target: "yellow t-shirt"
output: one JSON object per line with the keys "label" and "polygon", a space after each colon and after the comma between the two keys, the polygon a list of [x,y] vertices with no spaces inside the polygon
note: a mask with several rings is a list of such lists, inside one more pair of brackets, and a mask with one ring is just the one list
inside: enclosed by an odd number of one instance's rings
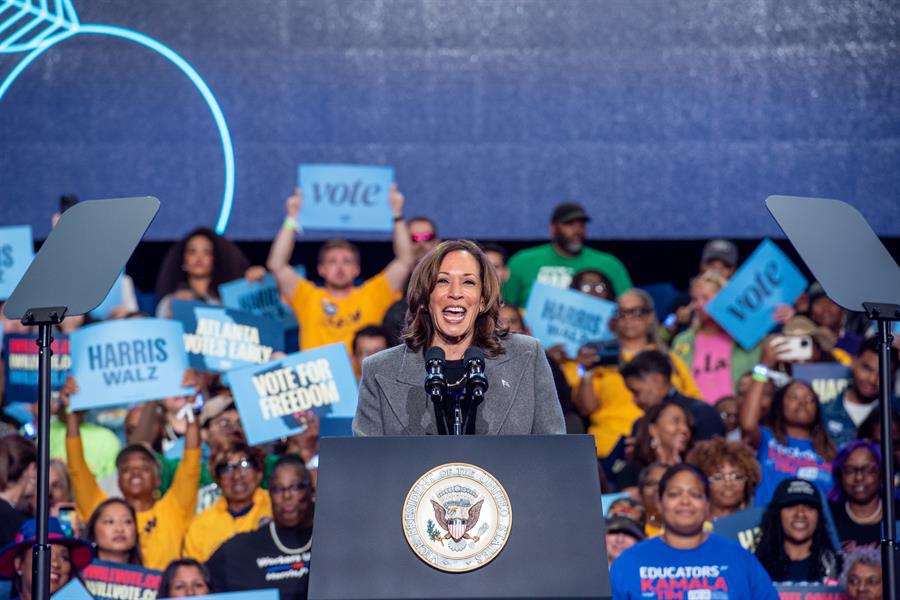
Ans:
{"label": "yellow t-shirt", "polygon": [[[171,561],[180,557],[183,539],[192,519],[196,503],[201,467],[201,449],[185,449],[169,490],[150,509],[136,513],[139,541],[144,567],[162,571]],[[86,464],[81,438],[66,437],[66,447],[69,470],[78,516],[86,523],[97,506],[106,499],[106,494],[101,490]]]}
{"label": "yellow t-shirt", "polygon": [[183,556],[205,563],[222,544],[237,534],[256,530],[272,518],[271,503],[269,493],[257,487],[253,497],[253,505],[248,512],[235,518],[228,512],[227,503],[224,497],[218,498],[214,504],[194,517],[185,537]]}
{"label": "yellow t-shirt", "polygon": [[[594,435],[598,457],[605,458],[613,450],[621,437],[630,435],[635,421],[643,416],[643,411],[634,404],[631,393],[628,389],[616,366],[596,368],[593,373],[592,387],[599,406],[589,417],[588,433]],[[701,394],[687,366],[670,351],[669,356],[673,366],[672,383],[678,392],[686,396],[700,398]],[[567,381],[575,394],[580,381],[577,371],[577,361],[569,360],[560,365]],[[627,362],[633,358],[633,354],[622,353],[622,362]]]}
{"label": "yellow t-shirt", "polygon": [[357,287],[353,288],[347,296],[342,298],[334,298],[323,288],[316,286],[306,279],[300,279],[289,302],[300,325],[299,349],[304,350],[344,341],[350,353],[355,332],[367,325],[380,325],[388,308],[402,296],[401,292],[392,290],[384,273],[380,273]]}

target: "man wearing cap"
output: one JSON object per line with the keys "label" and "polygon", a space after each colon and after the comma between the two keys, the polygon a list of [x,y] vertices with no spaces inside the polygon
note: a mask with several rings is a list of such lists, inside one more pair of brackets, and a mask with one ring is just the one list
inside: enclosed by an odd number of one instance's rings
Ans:
{"label": "man wearing cap", "polygon": [[[850,385],[833,400],[822,407],[822,417],[827,432],[837,447],[856,437],[858,427],[879,405],[880,386],[878,374],[878,361],[879,347],[877,338],[869,338],[863,342],[858,355],[852,359]],[[896,347],[891,347],[891,365],[898,365],[898,353]],[[892,369],[890,374],[892,382],[896,373]]]}
{"label": "man wearing cap", "polygon": [[638,542],[647,538],[644,531],[645,523],[645,512],[643,506],[635,500],[630,498],[622,498],[613,502],[608,509],[606,517],[605,537],[608,563],[611,567],[614,560],[623,552]]}
{"label": "man wearing cap", "polygon": [[560,288],[568,288],[575,272],[591,269],[601,272],[611,280],[616,296],[632,287],[632,283],[624,264],[614,256],[585,246],[586,225],[591,219],[583,207],[576,203],[561,203],[554,209],[549,228],[552,242],[520,251],[508,260],[509,278],[503,288],[503,297],[506,303],[518,306],[525,306],[534,281]]}

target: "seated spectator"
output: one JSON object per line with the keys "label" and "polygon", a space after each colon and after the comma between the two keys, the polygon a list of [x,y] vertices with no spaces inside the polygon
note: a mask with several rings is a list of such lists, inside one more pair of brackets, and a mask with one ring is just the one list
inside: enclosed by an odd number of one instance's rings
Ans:
{"label": "seated spectator", "polygon": [[795,381],[777,391],[774,396],[770,416],[771,426],[760,425],[760,400],[766,380],[755,379],[741,408],[740,417],[743,440],[757,450],[757,457],[762,469],[762,481],[755,494],[755,505],[762,506],[768,504],[774,490],[780,481],[790,478],[797,477],[813,482],[820,488],[823,494],[830,491],[832,484],[831,463],[835,455],[835,448],[825,431],[818,397],[809,385],[803,382]]}
{"label": "seated spectator", "polygon": [[[847,553],[863,547],[878,548],[881,540],[881,526],[883,506],[881,498],[881,451],[875,443],[864,440],[854,440],[841,447],[834,461],[833,468],[834,487],[828,495],[829,507],[843,552]],[[896,510],[900,511],[900,502],[895,502]]]}
{"label": "seated spectator", "polygon": [[858,316],[852,315],[829,298],[820,283],[813,281],[806,293],[809,305],[809,318],[818,326],[827,328],[832,334],[836,340],[835,349],[849,356],[856,356],[863,341],[863,334],[866,324],[862,314]]}
{"label": "seated spectator", "polygon": [[136,515],[134,509],[125,500],[118,498],[110,498],[99,504],[88,521],[86,531],[86,537],[94,546],[96,550],[96,558],[103,561],[141,566],[143,565],[140,549]]}
{"label": "seated spectator", "polygon": [[[199,424],[193,419],[186,432],[184,454],[169,490],[159,498],[161,466],[152,450],[141,444],[134,444],[124,447],[117,457],[118,485],[124,498],[135,510],[140,537],[141,554],[146,568],[161,570],[172,560],[180,556],[183,539],[194,513],[201,465]],[[80,414],[71,412],[66,415],[67,434],[66,443],[69,469],[79,518],[86,522],[90,516],[107,497],[87,467],[79,428]],[[70,395],[78,392],[77,383],[69,377],[59,394],[65,410]]]}
{"label": "seated spectator", "polygon": [[758,346],[748,351],[740,347],[706,312],[705,308],[709,301],[726,285],[727,281],[712,271],[708,271],[693,279],[690,286],[691,306],[694,313],[694,321],[691,327],[674,338],[671,349],[690,369],[705,401],[711,405],[719,398],[733,394],[741,375],[751,370],[758,361],[761,348]]}
{"label": "seated spectator", "polygon": [[520,333],[530,335],[530,332],[525,323],[519,308],[510,304],[503,304],[500,309],[499,319],[502,325],[506,327],[510,333]]}
{"label": "seated spectator", "polygon": [[228,592],[266,588],[278,588],[282,600],[298,600],[307,598],[307,592],[313,517],[313,500],[310,477],[302,460],[295,455],[285,455],[276,464],[269,486],[272,507],[273,521],[253,532],[239,534],[223,544],[206,563],[218,592]]}
{"label": "seated spectator", "polygon": [[223,543],[237,534],[255,530],[270,519],[272,515],[269,494],[260,488],[263,476],[263,454],[261,450],[241,444],[226,450],[221,450],[211,458],[215,480],[222,492],[222,496],[212,506],[195,516],[185,537],[183,556],[205,562]]}
{"label": "seated spectator", "polygon": [[[878,367],[879,346],[877,338],[871,338],[864,341],[859,348],[859,354],[852,360],[850,385],[838,396],[823,407],[823,418],[828,434],[838,447],[856,437],[858,428],[879,405],[880,387]],[[893,346],[891,350],[891,365],[899,364],[897,347]],[[891,380],[893,384],[896,371],[891,371]]]}
{"label": "seated spectator", "polygon": [[360,257],[358,247],[344,240],[330,240],[319,249],[317,273],[324,281],[324,287],[319,287],[297,274],[290,263],[298,230],[298,218],[303,195],[299,189],[287,201],[287,216],[270,249],[267,266],[275,278],[281,295],[287,299],[300,325],[300,349],[305,350],[341,341],[351,350],[353,334],[364,326],[381,324],[389,307],[401,297],[403,288],[414,264],[411,240],[402,212],[405,198],[393,185],[390,194],[390,201],[394,216],[393,240],[395,257],[382,272],[357,287],[353,283],[360,274]]}
{"label": "seated spectator", "polygon": [[718,438],[697,443],[687,456],[686,462],[699,468],[707,477],[710,482],[710,518],[714,520],[748,508],[751,503],[756,488],[760,481],[760,469],[753,452],[747,445],[737,441],[728,441]]}
{"label": "seated spectator", "polygon": [[637,489],[637,494],[646,512],[646,518],[645,533],[649,538],[660,534],[663,526],[659,505],[659,484],[662,476],[668,467],[659,463],[653,463],[643,468],[638,476]]}
{"label": "seated spectator", "polygon": [[[588,344],[579,349],[577,360],[562,362],[567,379],[572,387],[575,403],[582,415],[590,419],[589,433],[593,434],[599,457],[605,458],[611,454],[624,436],[630,435],[636,421],[643,414],[643,410],[632,401],[632,395],[618,369],[620,365],[630,360],[638,353],[650,349],[666,352],[666,348],[658,341],[656,320],[652,299],[645,291],[635,288],[620,295],[617,301],[617,313],[611,325],[618,341],[618,349],[613,343],[603,346],[611,354],[615,352],[616,356],[600,357],[597,346]],[[671,380],[676,390],[682,394],[699,397],[699,392],[687,368],[674,354],[669,353],[670,359],[675,366],[674,373],[670,365]]]}
{"label": "seated spectator", "polygon": [[493,243],[484,243],[480,245],[486,256],[496,272],[501,285],[503,285],[509,280],[509,269],[507,265],[508,259],[508,253],[504,247],[499,244]]}
{"label": "seated spectator", "polygon": [[35,485],[37,453],[34,443],[17,434],[0,435],[0,547],[5,546],[13,541],[21,527],[31,516],[22,509],[25,498]]}
{"label": "seated spectator", "polygon": [[701,441],[725,435],[724,423],[715,408],[697,399],[680,394],[672,382],[675,377],[669,357],[661,352],[654,350],[646,350],[636,355],[632,360],[621,367],[620,374],[632,396],[634,402],[642,411],[646,411],[665,402],[676,402],[691,414],[694,424],[694,441]]}
{"label": "seated spectator", "polygon": [[846,555],[844,571],[841,578],[841,584],[846,590],[848,600],[883,600],[883,587],[881,561],[881,553],[875,548],[860,548]]}
{"label": "seated spectator", "polygon": [[669,598],[676,589],[682,598],[685,590],[690,590],[693,597],[719,598],[718,592],[730,598],[779,599],[771,580],[757,560],[737,543],[704,531],[704,526],[709,510],[709,484],[702,472],[690,465],[684,464],[670,467],[660,480],[659,499],[664,526],[662,535],[637,544],[621,554],[612,566],[610,579],[613,598],[629,600],[648,597]]}
{"label": "seated spectator", "polygon": [[388,348],[388,335],[386,329],[380,326],[369,325],[358,330],[354,335],[352,345],[351,361],[357,380],[361,377],[362,363],[365,358]]}
{"label": "seated spectator", "polygon": [[167,565],[162,575],[157,598],[169,598],[203,596],[214,593],[210,573],[206,566],[190,558],[176,559]]}
{"label": "seated spectator", "polygon": [[734,396],[725,396],[716,401],[714,408],[718,413],[724,425],[726,439],[737,441],[741,439],[740,433],[739,412],[739,408],[738,399]]}
{"label": "seated spectator", "polygon": [[[49,517],[47,533],[50,546],[50,594],[54,593],[64,586],[93,560],[93,554],[90,544],[83,540],[64,536],[59,520]],[[0,549],[0,578],[12,579],[13,587],[20,600],[31,600],[32,594],[33,546],[37,543],[37,527],[35,519],[29,519],[22,524],[12,542]]]}
{"label": "seated spectator", "polygon": [[[441,242],[436,225],[429,217],[417,216],[408,220],[407,225],[412,245],[413,263],[413,269],[427,253]],[[401,335],[406,325],[406,316],[408,305],[406,297],[407,281],[404,285],[403,297],[390,306],[385,314],[382,325],[388,333],[388,347],[392,347],[401,343]]]}
{"label": "seated spectator", "polygon": [[608,563],[610,566],[621,553],[647,537],[645,531],[645,511],[640,503],[630,498],[622,498],[612,503],[607,512],[605,528],[605,540]]}
{"label": "seated spectator", "polygon": [[761,521],[761,534],[755,553],[773,581],[805,582],[835,584],[841,571],[840,555],[834,547],[828,534],[819,490],[805,479],[783,479],[778,485]]}
{"label": "seated spectator", "polygon": [[693,418],[689,412],[679,404],[672,402],[665,402],[649,409],[644,417],[638,421],[632,458],[621,471],[615,474],[615,480],[620,489],[631,487],[637,483],[640,470],[653,463],[659,463],[666,466],[682,463],[692,444]]}
{"label": "seated spectator", "polygon": [[502,295],[505,301],[518,306],[526,306],[534,282],[562,288],[569,287],[574,274],[579,271],[591,269],[603,273],[611,282],[616,294],[632,288],[632,282],[625,267],[620,260],[610,254],[598,251],[585,246],[586,225],[590,220],[589,215],[581,205],[567,202],[557,205],[552,214],[549,227],[551,238],[550,243],[520,251],[509,259],[509,279],[503,287]]}
{"label": "seated spectator", "polygon": [[[59,517],[60,510],[74,508],[74,500],[71,489],[71,482],[65,462],[58,459],[51,459],[48,482],[49,488],[50,516]],[[29,486],[29,493],[27,497],[28,510],[31,515],[37,514],[36,479],[35,484]],[[79,531],[80,523],[75,523],[76,527],[75,531]]]}
{"label": "seated spectator", "polygon": [[[894,485],[896,492],[896,498],[900,499],[900,408],[895,404],[893,408],[892,429],[892,446],[894,454]],[[872,441],[876,446],[880,448],[881,438],[881,413],[880,409],[875,409],[860,426],[857,434],[859,439]]]}
{"label": "seated spectator", "polygon": [[207,228],[198,228],[189,233],[169,250],[163,260],[156,281],[156,293],[159,300],[155,315],[160,318],[171,318],[171,306],[172,300],[198,301],[214,305],[221,304],[218,289],[221,284],[246,276],[252,278],[260,276],[260,267],[251,267],[249,261],[237,245]]}

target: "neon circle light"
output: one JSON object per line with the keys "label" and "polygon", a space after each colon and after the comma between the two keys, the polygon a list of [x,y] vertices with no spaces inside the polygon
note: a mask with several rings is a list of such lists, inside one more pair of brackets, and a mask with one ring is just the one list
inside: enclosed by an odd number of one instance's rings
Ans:
{"label": "neon circle light", "polygon": [[221,206],[215,229],[218,234],[224,233],[229,220],[233,202],[235,175],[234,150],[229,130],[220,106],[209,88],[197,71],[177,53],[160,42],[136,31],[120,27],[98,24],[81,24],[70,0],[0,0],[0,54],[28,52],[0,84],[0,102],[20,74],[44,52],[59,43],[76,35],[102,35],[129,40],[156,52],[171,62],[183,72],[195,86],[207,104],[214,118],[222,146],[224,162],[225,180]]}

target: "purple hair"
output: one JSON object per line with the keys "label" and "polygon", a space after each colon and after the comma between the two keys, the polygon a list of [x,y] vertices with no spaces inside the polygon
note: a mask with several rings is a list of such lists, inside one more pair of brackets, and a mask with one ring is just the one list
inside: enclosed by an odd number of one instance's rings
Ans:
{"label": "purple hair", "polygon": [[841,446],[832,464],[833,487],[826,497],[831,502],[839,502],[843,500],[844,496],[842,486],[842,472],[846,462],[850,455],[857,449],[862,448],[869,450],[874,457],[879,470],[879,476],[880,478],[881,460],[881,453],[878,444],[869,440],[851,440]]}

